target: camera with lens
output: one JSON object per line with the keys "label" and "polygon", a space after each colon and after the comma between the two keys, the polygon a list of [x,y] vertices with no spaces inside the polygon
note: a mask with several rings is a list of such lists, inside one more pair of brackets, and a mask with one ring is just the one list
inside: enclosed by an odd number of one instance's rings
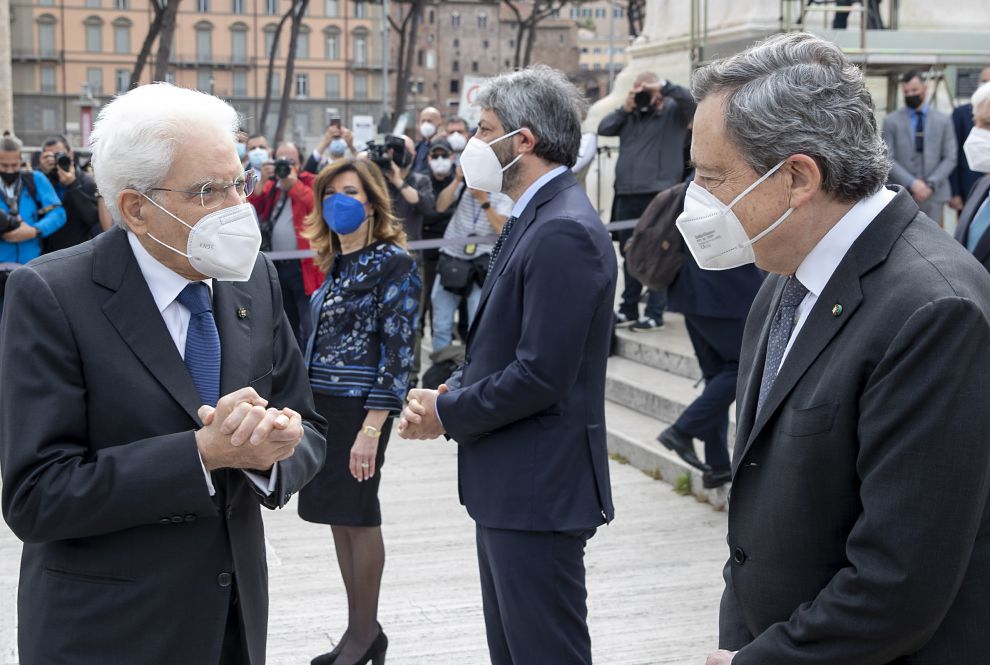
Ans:
{"label": "camera with lens", "polygon": [[55,156],[55,161],[58,168],[63,171],[67,172],[71,171],[73,166],[71,157],[66,152],[58,152]]}
{"label": "camera with lens", "polygon": [[391,164],[394,163],[402,169],[409,165],[412,156],[407,153],[405,141],[401,136],[386,135],[382,144],[377,144],[373,141],[369,142],[366,147],[369,157],[388,177],[391,173]]}
{"label": "camera with lens", "polygon": [[9,213],[9,212],[0,210],[0,235],[16,229],[21,225],[21,221],[18,215]]}
{"label": "camera with lens", "polygon": [[292,165],[289,159],[281,158],[274,161],[274,173],[276,178],[283,179],[287,178],[290,174],[292,170]]}

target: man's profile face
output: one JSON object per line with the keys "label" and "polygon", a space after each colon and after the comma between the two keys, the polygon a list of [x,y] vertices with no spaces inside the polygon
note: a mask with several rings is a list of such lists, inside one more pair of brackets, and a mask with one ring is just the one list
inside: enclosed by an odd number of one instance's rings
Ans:
{"label": "man's profile face", "polygon": [[[725,130],[724,113],[726,94],[709,95],[698,105],[694,120],[691,154],[696,171],[695,183],[709,192],[726,205],[762,176],[747,163],[737,148],[731,143]],[[733,206],[732,210],[742,225],[748,237],[753,238],[779,218],[789,207],[786,190],[781,183],[785,166],[750,192]],[[788,252],[789,219],[752,246],[756,257],[756,265],[766,270],[775,271],[773,267],[781,265]]]}
{"label": "man's profile face", "polygon": [[[225,201],[216,208],[204,209],[198,192],[205,183],[228,184],[243,176],[243,167],[239,159],[231,136],[207,130],[194,130],[180,143],[168,175],[157,187],[198,193],[193,194],[167,191],[148,192],[157,203],[190,226],[195,226],[200,219],[209,213],[241,204],[246,200],[232,188],[227,189]],[[149,231],[156,239],[185,254],[190,230],[146,200],[141,209]],[[201,279],[206,278],[193,268],[186,257],[177,254],[147,238],[142,238],[142,245],[162,264],[188,279]]]}

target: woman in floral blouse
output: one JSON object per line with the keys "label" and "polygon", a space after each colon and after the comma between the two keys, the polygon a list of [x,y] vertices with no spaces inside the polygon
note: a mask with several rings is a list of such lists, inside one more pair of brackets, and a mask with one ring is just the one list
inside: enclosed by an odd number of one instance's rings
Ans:
{"label": "woman in floral blouse", "polygon": [[392,417],[401,411],[410,380],[421,283],[415,262],[404,249],[406,237],[400,223],[392,216],[389,195],[380,170],[372,161],[341,159],[322,170],[314,185],[314,200],[319,202],[308,220],[306,234],[327,277],[321,288],[312,295],[313,333],[307,345],[306,357],[317,409],[329,422],[325,468],[300,492],[299,514],[304,520],[331,525],[337,557],[348,598],[348,627],[335,649],[312,660],[313,665],[347,665],[383,660],[388,641],[376,619],[384,556],[378,488]]}

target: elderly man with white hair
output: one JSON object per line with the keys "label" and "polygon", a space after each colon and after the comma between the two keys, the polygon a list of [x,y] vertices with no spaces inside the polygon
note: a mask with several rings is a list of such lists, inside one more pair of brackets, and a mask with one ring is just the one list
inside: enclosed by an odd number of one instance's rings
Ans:
{"label": "elderly man with white hair", "polygon": [[244,172],[233,143],[238,114],[226,102],[199,92],[157,83],[132,90],[103,107],[92,137],[95,177],[116,226],[90,242],[37,259],[10,276],[0,338],[0,457],[3,517],[24,544],[19,584],[18,617],[20,663],[28,665],[68,662],[75,664],[262,664],[265,660],[268,597],[264,537],[259,506],[280,507],[316,473],[324,457],[323,421],[315,412],[304,365],[285,316],[275,270],[259,252],[260,237],[253,207],[244,200],[253,187],[253,175]]}
{"label": "elderly man with white hair", "polygon": [[972,112],[974,125],[963,146],[970,169],[985,174],[975,182],[967,197],[965,205],[960,214],[955,237],[990,271],[990,234],[986,233],[990,225],[990,81],[980,86],[972,97]]}

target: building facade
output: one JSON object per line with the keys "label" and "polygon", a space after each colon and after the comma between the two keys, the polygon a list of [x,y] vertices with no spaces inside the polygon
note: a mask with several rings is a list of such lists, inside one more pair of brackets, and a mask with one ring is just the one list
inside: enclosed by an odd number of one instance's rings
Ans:
{"label": "building facade", "polygon": [[[417,32],[407,110],[414,111],[433,105],[446,114],[455,114],[460,101],[464,77],[490,77],[513,69],[518,35],[516,17],[504,3],[497,0],[432,0],[427,5]],[[531,63],[542,63],[573,75],[579,71],[576,23],[572,20],[555,16],[546,19],[538,25],[531,59]],[[531,10],[531,2],[516,2],[526,17]]]}
{"label": "building facade", "polygon": [[[27,144],[36,145],[52,133],[66,133],[71,141],[79,142],[80,96],[91,95],[97,107],[129,87],[131,72],[153,16],[148,2],[135,0],[11,0],[11,22],[15,133]],[[331,117],[338,116],[348,123],[356,113],[379,118],[382,112],[382,69],[381,4],[355,0],[311,0],[300,32],[285,136],[305,142],[320,135]],[[266,80],[268,56],[279,19],[289,9],[289,0],[184,0],[178,13],[170,66],[165,79],[182,86],[199,89],[228,99],[241,112],[247,131],[258,131]],[[273,83],[273,102],[265,130],[269,137],[274,133],[289,41],[290,23],[286,23],[281,36]],[[142,83],[151,81],[157,44],[142,74]]]}

